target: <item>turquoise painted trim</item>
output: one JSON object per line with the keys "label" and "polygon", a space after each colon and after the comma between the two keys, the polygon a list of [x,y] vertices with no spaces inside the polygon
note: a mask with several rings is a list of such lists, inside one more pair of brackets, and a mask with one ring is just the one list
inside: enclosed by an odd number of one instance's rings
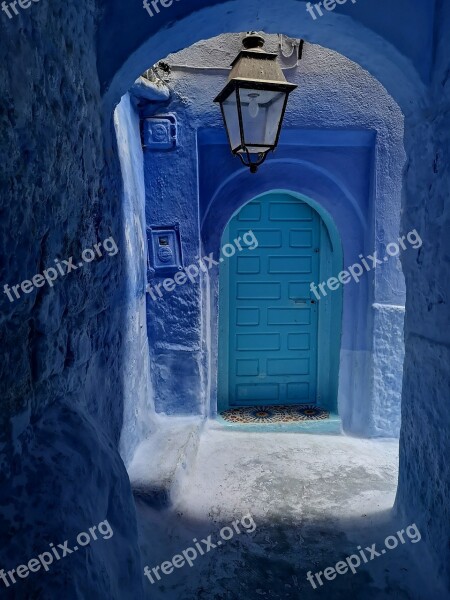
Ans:
{"label": "turquoise painted trim", "polygon": [[[217,402],[218,412],[228,409],[229,387],[229,348],[228,344],[229,338],[228,330],[229,314],[229,265],[228,260],[221,264],[219,271],[219,291],[218,314],[218,369],[217,392]],[[227,225],[223,233],[221,247],[230,241],[229,234],[229,229]]]}
{"label": "turquoise painted trim", "polygon": [[[331,292],[319,301],[318,346],[317,393],[317,404],[333,413],[337,413],[337,405],[342,324],[342,286],[338,290]],[[298,193],[283,189],[275,189],[258,196],[249,201],[259,200],[273,194],[284,194],[298,199],[308,204],[318,213],[322,220],[321,235],[321,248],[320,275],[318,283],[325,281],[332,276],[337,276],[343,268],[343,252],[341,240],[336,226],[330,214],[319,204],[310,198]],[[229,269],[226,260],[220,268],[219,281],[219,328],[218,385],[217,392],[219,412],[228,408],[229,338],[228,328],[229,310]],[[222,237],[222,245],[229,242],[229,228],[227,224]],[[231,217],[229,222],[242,209],[242,205]]]}

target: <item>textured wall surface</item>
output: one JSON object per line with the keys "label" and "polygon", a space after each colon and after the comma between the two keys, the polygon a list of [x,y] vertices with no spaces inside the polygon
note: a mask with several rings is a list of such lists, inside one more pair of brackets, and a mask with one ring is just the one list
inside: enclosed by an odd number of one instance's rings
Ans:
{"label": "textured wall surface", "polygon": [[398,437],[400,432],[401,420],[400,402],[402,391],[404,352],[403,338],[404,334],[404,307],[398,306],[375,304],[373,308],[374,312],[374,341],[373,394],[376,399],[377,409],[371,416],[372,420],[370,425],[374,435],[385,436],[387,432]]}
{"label": "textured wall surface", "polygon": [[[154,300],[149,293],[147,299],[148,327],[152,364],[151,374],[155,396],[156,411],[171,414],[204,414],[204,393],[201,383],[201,298],[198,279],[193,282],[189,282],[172,292],[163,291],[163,297]],[[166,226],[179,224],[183,247],[183,259],[186,266],[195,263],[198,259],[200,251],[197,179],[196,130],[187,113],[179,115],[178,136],[178,148],[173,151],[154,152],[146,149],[144,158],[146,202],[145,206],[147,225]],[[163,112],[177,110],[180,102],[178,96],[175,102],[163,108]],[[150,280],[151,285],[161,284],[164,277]]]}
{"label": "textured wall surface", "polygon": [[450,217],[449,193],[450,171],[450,47],[448,33],[450,22],[450,6],[442,1],[438,33],[435,70],[428,105],[408,124],[406,141],[409,155],[406,178],[403,219],[405,227],[415,226],[420,230],[424,243],[418,255],[404,255],[403,262],[407,285],[407,298],[405,322],[405,335],[406,351],[403,391],[400,469],[397,504],[404,513],[419,520],[426,534],[428,543],[434,552],[436,564],[446,577],[450,589],[450,465],[448,459],[450,452],[450,316],[449,303]]}
{"label": "textured wall surface", "polygon": [[57,562],[48,575],[42,569],[1,592],[3,597],[30,598],[139,598],[142,591],[134,506],[126,472],[117,450],[122,422],[123,402],[121,365],[123,357],[122,328],[126,291],[123,275],[123,249],[120,189],[115,166],[110,177],[106,169],[101,128],[101,102],[96,66],[95,41],[95,4],[54,1],[34,4],[9,21],[2,12],[0,20],[0,195],[0,282],[12,286],[41,272],[58,258],[79,261],[82,250],[113,236],[120,251],[114,256],[105,256],[59,278],[52,287],[42,287],[12,303],[1,293],[0,319],[1,473],[0,496],[1,568],[12,569],[67,539],[73,548],[76,535],[107,518],[115,533],[110,540],[101,540]]}

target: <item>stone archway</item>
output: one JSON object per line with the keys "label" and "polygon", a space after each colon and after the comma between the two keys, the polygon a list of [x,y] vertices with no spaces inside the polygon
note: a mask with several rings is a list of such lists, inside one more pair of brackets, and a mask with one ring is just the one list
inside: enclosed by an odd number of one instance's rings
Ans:
{"label": "stone archway", "polygon": [[[429,127],[423,123],[422,107],[430,102],[429,90],[423,82],[428,80],[433,67],[431,56],[435,45],[428,42],[432,38],[433,28],[424,28],[430,36],[423,46],[429,45],[430,52],[422,62],[417,54],[414,58],[401,42],[396,46],[389,33],[378,29],[379,36],[370,29],[370,16],[364,20],[365,25],[335,14],[327,15],[328,25],[315,29],[299,15],[300,2],[286,0],[282,9],[274,13],[272,3],[249,1],[243,8],[234,2],[216,4],[188,15],[180,8],[178,21],[167,28],[165,18],[152,25],[151,40],[143,31],[140,40],[133,39],[134,46],[127,52],[117,53],[115,64],[107,63],[105,56],[109,48],[108,35],[114,35],[114,30],[105,36],[100,35],[100,79],[105,92],[104,99],[106,131],[106,144],[109,145],[109,121],[112,109],[137,75],[153,62],[172,51],[190,44],[199,39],[210,37],[224,31],[238,31],[257,27],[269,31],[280,31],[330,46],[359,63],[383,84],[404,112],[406,121],[405,145],[408,158],[417,168],[406,172],[404,207],[413,209],[404,213],[404,230],[416,226],[414,218],[425,226],[432,219],[438,229],[435,216],[424,216],[422,206],[412,198],[417,189],[433,193],[430,172],[439,173],[438,156],[433,150],[434,143],[442,149],[445,145],[442,137],[437,134],[435,125]],[[428,425],[428,432],[418,435],[417,424],[422,411],[417,393],[417,376],[407,367],[404,394],[408,401],[407,419],[403,428],[398,507],[411,516],[413,508],[423,515],[424,529],[429,530],[430,544],[438,551],[441,534],[439,525],[429,526],[427,520],[434,503],[429,499],[419,498],[417,491],[422,485],[439,489],[440,475],[430,477],[411,465],[424,452],[433,455],[434,444],[429,441],[439,428],[439,418]],[[438,342],[428,337],[427,324],[433,315],[420,327],[419,307],[426,311],[426,296],[431,295],[433,300],[427,304],[430,314],[434,305],[442,302],[429,287],[427,277],[417,274],[417,260],[404,259],[405,273],[409,289],[421,288],[421,300],[415,301],[415,311],[406,322],[407,366],[420,360],[420,355],[441,344],[446,345],[445,336],[438,335]],[[399,25],[403,16],[408,16],[406,4],[395,12]],[[439,88],[436,82],[434,115],[439,115]],[[425,379],[432,383],[432,365],[427,363]],[[418,21],[427,14],[424,7],[425,12],[417,17]],[[432,251],[428,263],[433,265]],[[436,447],[441,443],[436,435]],[[417,342],[418,349],[411,348]]]}

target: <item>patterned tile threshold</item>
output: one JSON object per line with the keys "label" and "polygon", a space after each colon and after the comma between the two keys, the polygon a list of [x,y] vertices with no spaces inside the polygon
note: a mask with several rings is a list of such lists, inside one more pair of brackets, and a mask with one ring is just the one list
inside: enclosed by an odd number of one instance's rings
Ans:
{"label": "patterned tile threshold", "polygon": [[299,404],[300,405],[258,406],[233,408],[220,413],[220,416],[226,421],[233,423],[292,423],[308,421],[317,421],[324,420],[329,418],[329,412],[315,405],[305,404]]}

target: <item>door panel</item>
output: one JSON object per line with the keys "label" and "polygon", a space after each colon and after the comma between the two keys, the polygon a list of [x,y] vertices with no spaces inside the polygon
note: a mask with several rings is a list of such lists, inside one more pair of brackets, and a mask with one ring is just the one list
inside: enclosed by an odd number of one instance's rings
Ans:
{"label": "door panel", "polygon": [[316,403],[317,374],[318,304],[311,301],[310,282],[319,282],[321,218],[307,203],[281,194],[271,194],[245,205],[231,220],[224,235],[224,241],[231,241],[252,229],[260,245],[254,250],[245,249],[223,263],[220,269],[228,269],[227,277],[228,289],[221,292],[228,293],[228,392],[229,406],[310,403]]}

